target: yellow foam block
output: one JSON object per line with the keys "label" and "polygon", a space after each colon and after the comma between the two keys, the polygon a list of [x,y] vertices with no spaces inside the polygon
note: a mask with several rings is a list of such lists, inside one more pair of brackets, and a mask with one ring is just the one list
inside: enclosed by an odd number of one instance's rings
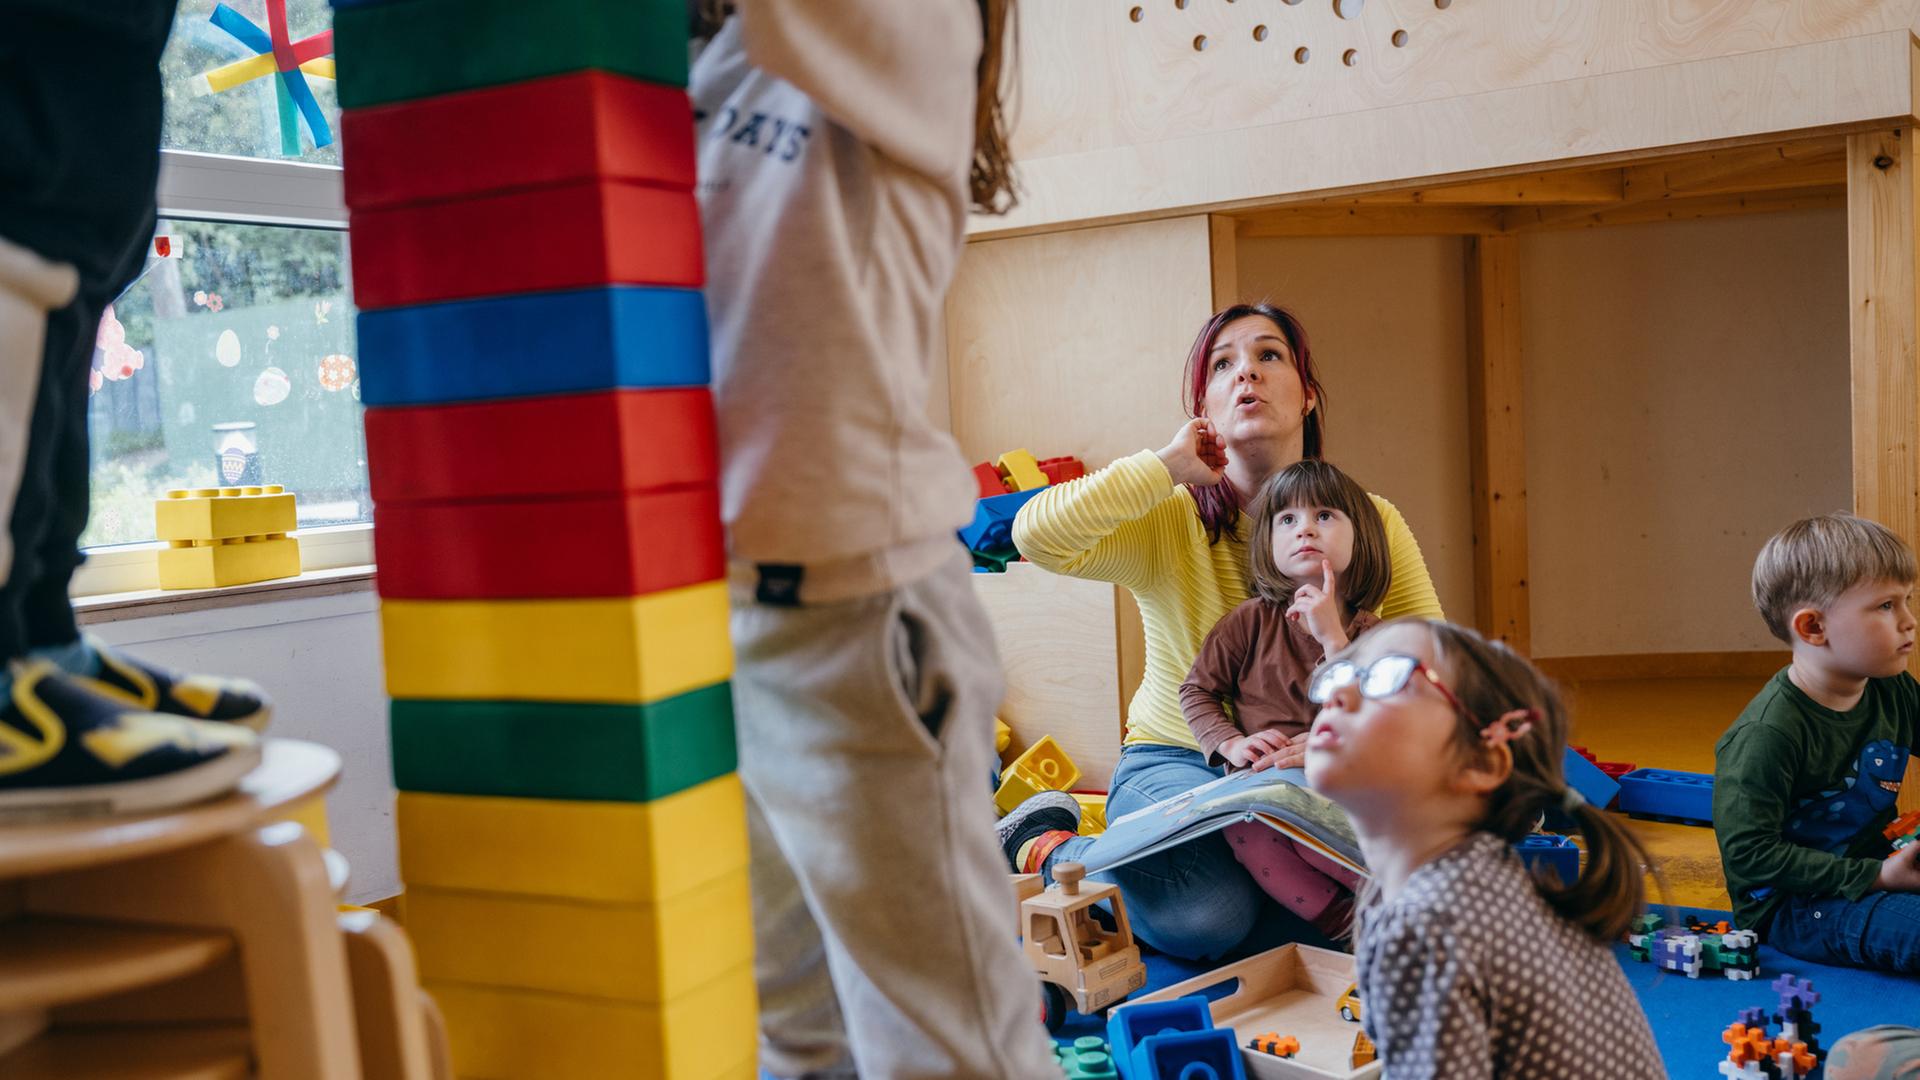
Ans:
{"label": "yellow foam block", "polygon": [[280,536],[269,538],[221,541],[198,544],[187,541],[174,541],[184,545],[157,550],[157,578],[160,589],[219,588],[300,575],[301,567],[298,539]]}
{"label": "yellow foam block", "polygon": [[155,504],[157,540],[209,540],[284,534],[296,530],[297,520],[295,496],[278,485],[172,490]]}
{"label": "yellow foam block", "polygon": [[655,1004],[679,997],[709,981],[715,973],[752,960],[751,906],[745,868],[671,899],[648,903],[603,904],[423,888],[408,881],[408,925],[422,977]]}
{"label": "yellow foam block", "polygon": [[1081,805],[1081,823],[1078,831],[1078,835],[1089,836],[1098,835],[1104,832],[1106,827],[1106,795],[1095,793],[1076,793],[1071,796]]}
{"label": "yellow foam block", "polygon": [[757,1008],[751,964],[743,964],[665,1006],[646,1006],[576,997],[430,981],[425,984],[447,1020],[452,1057],[461,1076],[491,1080],[542,1080],[613,1077],[631,1080],[749,1080],[757,1074]]}
{"label": "yellow foam block", "polygon": [[1014,491],[1028,490],[1047,486],[1049,482],[1045,474],[1039,467],[1036,458],[1029,450],[1023,448],[1000,455],[995,467],[1002,477]]}
{"label": "yellow foam block", "polygon": [[1001,816],[1009,813],[1027,799],[1043,791],[1067,791],[1079,779],[1080,770],[1050,736],[1043,736],[1012,762],[1002,774],[1002,782],[995,796],[996,807]]}
{"label": "yellow foam block", "polygon": [[716,581],[634,597],[546,600],[384,601],[382,615],[388,693],[395,698],[574,701],[645,704],[726,680],[731,671],[726,584]]}
{"label": "yellow foam block", "polygon": [[480,890],[599,902],[638,902],[672,898],[748,866],[744,796],[737,776],[729,774],[647,803],[570,801],[401,792],[397,802],[400,872],[409,886]]}

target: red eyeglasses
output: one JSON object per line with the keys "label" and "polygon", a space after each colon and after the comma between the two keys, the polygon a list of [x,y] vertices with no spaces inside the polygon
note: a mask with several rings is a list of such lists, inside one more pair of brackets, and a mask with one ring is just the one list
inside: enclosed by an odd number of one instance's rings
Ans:
{"label": "red eyeglasses", "polygon": [[1403,654],[1390,654],[1376,659],[1370,664],[1362,667],[1348,660],[1338,660],[1321,667],[1308,686],[1308,698],[1313,704],[1324,705],[1341,689],[1357,683],[1363,697],[1376,700],[1388,697],[1402,690],[1415,673],[1420,673],[1460,714],[1469,715],[1457,697],[1431,668],[1418,658]]}

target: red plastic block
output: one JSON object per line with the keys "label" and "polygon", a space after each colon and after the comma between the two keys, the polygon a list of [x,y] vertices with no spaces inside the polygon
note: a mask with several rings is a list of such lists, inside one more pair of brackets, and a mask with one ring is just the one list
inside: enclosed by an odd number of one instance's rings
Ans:
{"label": "red plastic block", "polygon": [[377,503],[603,495],[712,484],[718,480],[717,444],[710,391],[702,388],[608,391],[435,406],[369,408],[364,415],[372,498]]}
{"label": "red plastic block", "polygon": [[1037,465],[1051,484],[1058,484],[1085,476],[1085,465],[1076,457],[1067,456],[1040,460]]}
{"label": "red plastic block", "polygon": [[597,181],[448,201],[352,212],[352,269],[357,307],[368,310],[461,299],[614,284],[698,287],[704,283],[702,240],[694,194],[619,181]]}
{"label": "red plastic block", "polygon": [[691,191],[696,176],[692,111],[684,90],[599,71],[587,71],[473,91],[347,111],[341,121],[343,156],[350,163],[343,176],[346,205],[361,210],[597,179],[629,181]]}
{"label": "red plastic block", "polygon": [[1009,493],[1007,486],[992,463],[983,462],[974,466],[973,471],[977,484],[980,499]]}
{"label": "red plastic block", "polygon": [[726,573],[717,487],[708,486],[683,490],[569,499],[521,499],[477,502],[380,504],[375,511],[376,580],[381,596],[399,599],[467,599],[637,596],[718,579]]}

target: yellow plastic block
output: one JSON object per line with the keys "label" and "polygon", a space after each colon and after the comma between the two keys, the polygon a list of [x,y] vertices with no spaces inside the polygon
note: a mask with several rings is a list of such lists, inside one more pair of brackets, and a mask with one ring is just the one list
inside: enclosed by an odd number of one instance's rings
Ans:
{"label": "yellow plastic block", "polygon": [[158,584],[160,589],[190,589],[219,588],[300,575],[301,565],[298,540],[291,537],[276,537],[203,542],[171,541],[175,545],[158,551],[156,565]]}
{"label": "yellow plastic block", "polygon": [[1002,782],[995,796],[996,807],[1001,816],[1009,813],[1027,799],[1043,791],[1068,791],[1079,778],[1080,770],[1050,736],[1043,736],[1012,762],[1002,774]]}
{"label": "yellow plastic block", "polygon": [[731,671],[726,583],[716,581],[634,597],[549,600],[384,601],[382,613],[388,694],[395,698],[572,701],[645,704],[726,680]]}
{"label": "yellow plastic block", "polygon": [[710,981],[716,973],[750,961],[753,954],[751,903],[745,866],[729,875],[668,900],[653,903],[603,904],[423,888],[408,882],[408,928],[423,978],[658,1004],[684,996]]}
{"label": "yellow plastic block", "polygon": [[1023,491],[1047,486],[1049,482],[1045,474],[1040,470],[1037,460],[1029,450],[1023,448],[1001,455],[996,464],[997,470],[1013,491]]}
{"label": "yellow plastic block", "polygon": [[559,995],[428,981],[425,985],[447,1019],[452,1057],[462,1077],[496,1080],[542,1080],[614,1077],[631,1080],[749,1080],[757,1074],[757,1008],[751,964],[744,964],[665,1006],[646,1006]]}
{"label": "yellow plastic block", "polygon": [[1005,722],[996,717],[994,721],[995,729],[995,748],[996,754],[1004,754],[1011,744],[1011,729]]}
{"label": "yellow plastic block", "polygon": [[1081,823],[1077,834],[1085,836],[1094,836],[1103,833],[1106,827],[1106,795],[1094,793],[1076,793],[1072,796],[1081,806]]}
{"label": "yellow plastic block", "polygon": [[278,815],[278,820],[288,820],[299,823],[323,850],[330,847],[330,831],[324,798],[317,797],[288,807]]}
{"label": "yellow plastic block", "polygon": [[731,773],[651,802],[569,801],[401,792],[397,804],[400,872],[409,887],[482,890],[598,902],[644,902],[671,898],[745,868],[748,863],[744,798],[738,777]]}
{"label": "yellow plastic block", "polygon": [[156,501],[156,537],[160,540],[220,540],[243,537],[261,537],[292,532],[297,526],[295,495],[287,492],[279,485],[170,490],[165,498]]}

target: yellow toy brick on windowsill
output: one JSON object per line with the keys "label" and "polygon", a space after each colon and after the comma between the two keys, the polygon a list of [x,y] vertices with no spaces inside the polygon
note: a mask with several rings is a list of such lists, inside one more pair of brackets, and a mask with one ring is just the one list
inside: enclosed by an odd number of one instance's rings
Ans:
{"label": "yellow toy brick on windowsill", "polygon": [[299,575],[301,571],[298,540],[288,535],[297,525],[295,496],[278,485],[172,490],[156,504],[156,536],[170,545],[157,553],[157,578],[161,589],[217,588]]}

